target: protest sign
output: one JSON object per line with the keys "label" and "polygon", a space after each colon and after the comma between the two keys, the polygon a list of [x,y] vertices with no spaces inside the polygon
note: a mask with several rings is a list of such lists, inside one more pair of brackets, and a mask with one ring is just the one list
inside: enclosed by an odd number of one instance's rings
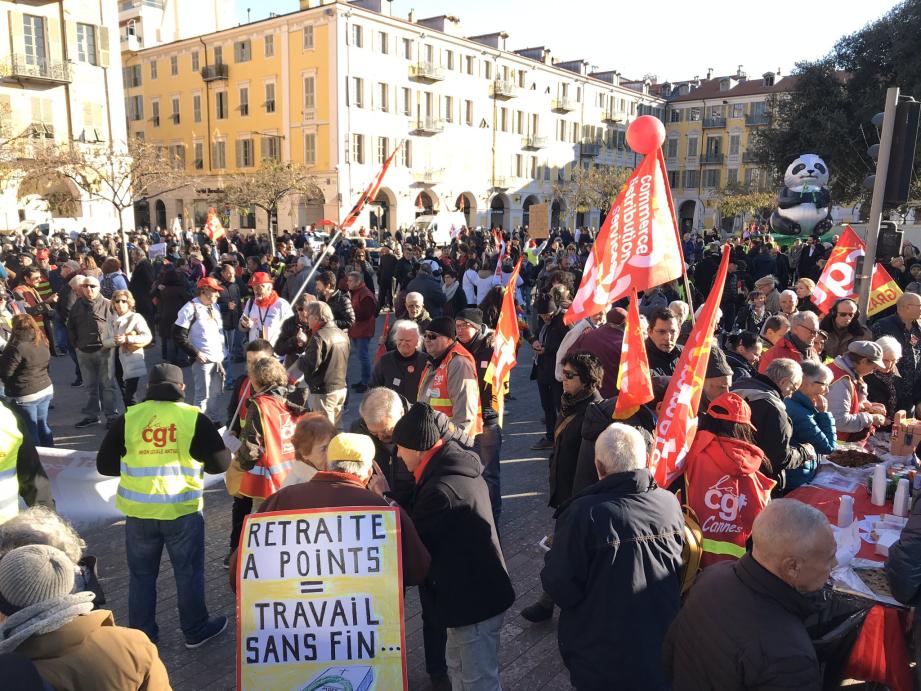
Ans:
{"label": "protest sign", "polygon": [[237,688],[242,690],[351,688],[364,691],[406,689],[405,642],[399,512],[393,507],[338,508],[334,509],[309,509],[249,515],[245,521],[240,541],[237,598]]}

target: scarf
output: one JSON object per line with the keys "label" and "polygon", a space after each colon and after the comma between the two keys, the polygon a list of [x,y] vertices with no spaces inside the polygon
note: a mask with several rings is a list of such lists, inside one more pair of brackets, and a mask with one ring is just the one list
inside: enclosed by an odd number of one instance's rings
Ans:
{"label": "scarf", "polygon": [[575,412],[578,407],[587,400],[595,398],[598,394],[597,390],[593,388],[587,388],[575,395],[564,393],[561,400],[561,413],[564,418]]}
{"label": "scarf", "polygon": [[447,301],[449,301],[453,299],[459,287],[459,283],[456,281],[450,285],[445,287],[444,291]]}
{"label": "scarf", "polygon": [[277,293],[274,289],[269,295],[269,296],[261,300],[253,298],[254,303],[261,309],[266,309],[275,303],[279,298]]}
{"label": "scarf", "polygon": [[18,611],[5,620],[0,626],[0,654],[12,653],[30,637],[56,631],[78,617],[90,613],[93,608],[94,593],[86,591],[40,602]]}

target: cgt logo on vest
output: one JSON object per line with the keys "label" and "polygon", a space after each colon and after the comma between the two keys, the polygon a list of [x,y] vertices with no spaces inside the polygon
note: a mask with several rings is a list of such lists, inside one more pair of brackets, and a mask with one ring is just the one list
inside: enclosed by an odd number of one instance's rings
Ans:
{"label": "cgt logo on vest", "polygon": [[164,448],[169,443],[176,444],[176,427],[175,423],[171,423],[167,426],[158,425],[157,416],[153,416],[142,431],[141,436],[142,440],[147,444],[151,444],[156,448]]}
{"label": "cgt logo on vest", "polygon": [[295,423],[291,418],[290,414],[285,414],[283,423],[280,428],[280,434],[283,454],[294,453],[295,450],[292,441],[296,427]]}
{"label": "cgt logo on vest", "polygon": [[747,503],[747,497],[743,494],[739,494],[736,487],[731,484],[729,475],[724,475],[704,494],[704,501],[706,506],[717,511],[717,515],[709,515],[701,526],[701,530],[707,533],[738,533],[742,531],[741,526],[736,524],[740,511]]}

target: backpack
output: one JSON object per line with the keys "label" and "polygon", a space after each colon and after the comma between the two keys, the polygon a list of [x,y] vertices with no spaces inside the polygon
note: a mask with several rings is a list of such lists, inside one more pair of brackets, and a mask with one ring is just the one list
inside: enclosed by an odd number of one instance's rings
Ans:
{"label": "backpack", "polygon": [[684,488],[679,492],[684,522],[684,537],[682,549],[681,588],[681,595],[684,596],[691,587],[699,572],[703,554],[703,536],[698,517],[696,513],[687,502],[687,480],[684,478]]}
{"label": "backpack", "polygon": [[121,272],[113,272],[104,275],[100,283],[100,292],[104,298],[111,300],[116,289],[114,281],[114,277]]}

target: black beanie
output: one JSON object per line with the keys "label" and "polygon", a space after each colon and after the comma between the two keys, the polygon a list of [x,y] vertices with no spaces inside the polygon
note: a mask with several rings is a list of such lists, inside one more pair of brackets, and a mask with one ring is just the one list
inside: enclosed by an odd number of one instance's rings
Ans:
{"label": "black beanie", "polygon": [[705,378],[712,378],[726,376],[731,376],[733,372],[722,350],[715,346],[712,346],[710,353]]}
{"label": "black beanie", "polygon": [[458,311],[454,319],[467,322],[478,327],[482,326],[483,322],[483,313],[481,309],[468,307]]}
{"label": "black beanie", "polygon": [[441,435],[435,421],[434,411],[430,405],[418,402],[413,404],[395,426],[392,435],[392,442],[397,445],[411,450],[426,451],[432,448],[440,439]]}
{"label": "black beanie", "polygon": [[425,331],[427,331],[442,335],[452,339],[456,339],[456,330],[454,318],[449,317],[438,317],[431,320],[431,322],[425,327]]}

